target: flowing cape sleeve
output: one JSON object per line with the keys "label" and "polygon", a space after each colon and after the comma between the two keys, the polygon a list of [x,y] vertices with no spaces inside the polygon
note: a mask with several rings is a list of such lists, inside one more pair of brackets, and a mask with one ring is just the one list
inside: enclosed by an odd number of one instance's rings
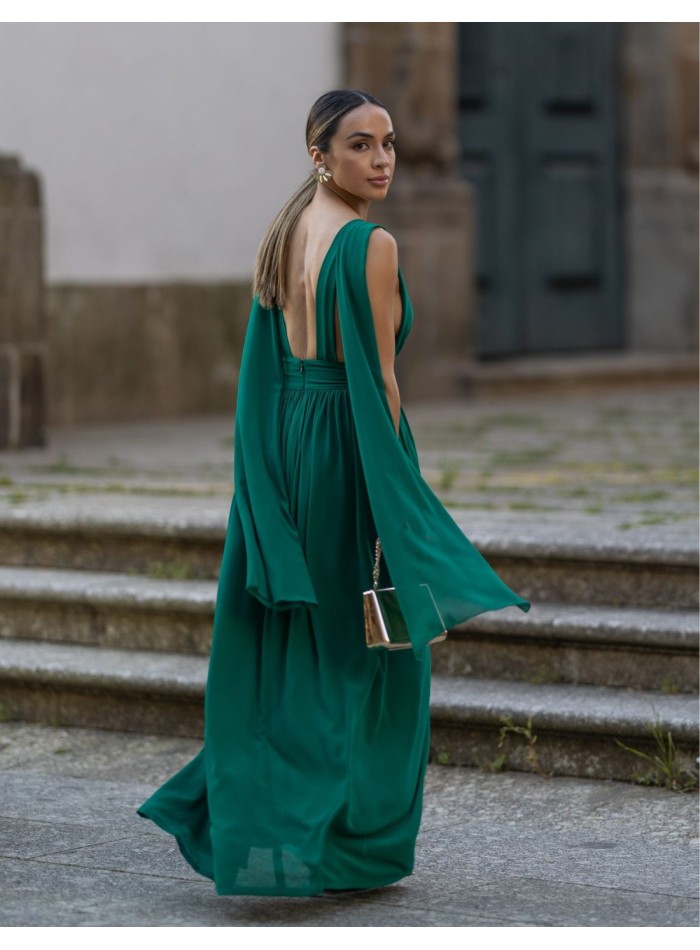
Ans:
{"label": "flowing cape sleeve", "polygon": [[253,301],[244,342],[239,373],[234,440],[234,504],[239,513],[246,549],[246,590],[268,607],[281,610],[299,606],[317,606],[317,600],[298,532],[292,517],[283,474],[279,443],[279,407],[283,378],[282,359],[276,322],[269,311],[261,307],[256,296]]}
{"label": "flowing cape sleeve", "polygon": [[410,431],[402,410],[400,433],[397,437],[383,383],[366,278],[367,241],[375,225],[365,222],[345,227],[334,263],[338,313],[352,409],[368,495],[387,566],[417,656],[441,629],[436,606],[446,630],[482,612],[515,605],[527,612],[531,604],[510,590],[466,536],[421,476]]}

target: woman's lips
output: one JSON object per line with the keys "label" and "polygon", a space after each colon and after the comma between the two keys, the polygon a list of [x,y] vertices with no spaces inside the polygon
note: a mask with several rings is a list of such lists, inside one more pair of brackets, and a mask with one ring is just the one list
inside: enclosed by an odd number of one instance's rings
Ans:
{"label": "woman's lips", "polygon": [[377,176],[379,177],[369,179],[370,182],[376,184],[385,184],[389,182],[389,176]]}

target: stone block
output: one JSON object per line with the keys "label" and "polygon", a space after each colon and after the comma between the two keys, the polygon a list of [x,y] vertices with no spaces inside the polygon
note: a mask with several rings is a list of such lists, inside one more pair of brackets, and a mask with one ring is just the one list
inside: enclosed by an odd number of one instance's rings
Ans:
{"label": "stone block", "polygon": [[222,528],[220,538],[198,537],[194,534],[181,538],[160,535],[156,532],[152,537],[135,535],[130,537],[126,532],[113,531],[105,526],[104,530],[50,530],[45,532],[40,529],[14,527],[5,522],[0,531],[0,562],[5,565],[31,565],[96,570],[130,571],[151,574],[162,571],[164,565],[184,570],[188,578],[212,578],[217,576],[220,567],[224,541]]}
{"label": "stone block", "polygon": [[38,446],[46,444],[45,386],[47,374],[45,346],[39,348],[25,349],[19,355],[19,432],[18,447]]}
{"label": "stone block", "polygon": [[0,448],[19,448],[44,445],[46,441],[45,381],[46,377],[46,349],[40,344],[0,344]]}
{"label": "stone block", "polygon": [[692,564],[685,567],[655,563],[648,566],[616,563],[602,558],[596,562],[540,557],[532,555],[529,561],[495,554],[488,557],[489,562],[507,584],[533,603],[549,603],[564,602],[637,607],[696,609],[698,601],[697,566]]}
{"label": "stone block", "polygon": [[45,382],[47,367],[46,333],[43,300],[43,227],[40,183],[37,175],[23,168],[16,157],[0,157],[0,449],[43,445],[45,441]]}
{"label": "stone block", "polygon": [[433,651],[432,668],[434,673],[442,675],[487,677],[534,683],[579,683],[638,689],[658,689],[666,681],[679,691],[697,694],[698,686],[697,652],[692,650],[674,652],[660,644],[652,649],[636,649],[629,645],[614,646],[607,642],[597,644],[585,641],[575,643],[559,640],[547,643],[545,638],[499,637],[471,632],[468,624],[461,629],[450,634],[444,645]]}
{"label": "stone block", "polygon": [[13,355],[8,348],[0,347],[0,449],[10,445],[11,429],[11,414],[14,410],[13,399],[16,389],[14,385],[14,364]]}
{"label": "stone block", "polygon": [[170,417],[185,414],[234,410],[238,368],[250,303],[250,291],[247,284],[179,284],[147,285],[53,285],[48,289],[47,306],[50,323],[49,343],[52,363],[50,387],[51,421],[57,424],[74,424],[80,422]]}
{"label": "stone block", "polygon": [[32,172],[22,169],[18,163],[0,164],[0,343],[40,342],[44,334],[44,325],[42,301],[43,291],[43,228],[40,187],[38,177]]}
{"label": "stone block", "polygon": [[698,186],[697,177],[681,171],[636,170],[626,176],[627,232],[629,286],[627,306],[628,342],[634,350],[668,351],[688,351],[698,346]]}

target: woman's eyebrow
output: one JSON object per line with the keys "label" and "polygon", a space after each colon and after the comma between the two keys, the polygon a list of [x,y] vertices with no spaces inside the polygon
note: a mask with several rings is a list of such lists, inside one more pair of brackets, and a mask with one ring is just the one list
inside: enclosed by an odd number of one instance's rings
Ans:
{"label": "woman's eyebrow", "polygon": [[[346,138],[346,141],[354,137],[364,137],[372,139],[375,137],[372,133],[359,131],[350,134]],[[395,132],[391,129],[383,138],[395,136]]]}

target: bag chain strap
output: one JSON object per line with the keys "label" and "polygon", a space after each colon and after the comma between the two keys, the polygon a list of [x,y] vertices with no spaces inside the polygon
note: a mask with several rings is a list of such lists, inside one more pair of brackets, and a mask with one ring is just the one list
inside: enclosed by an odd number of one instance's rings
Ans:
{"label": "bag chain strap", "polygon": [[381,545],[379,537],[378,536],[375,546],[375,562],[373,570],[373,589],[377,591],[378,587],[380,569]]}

